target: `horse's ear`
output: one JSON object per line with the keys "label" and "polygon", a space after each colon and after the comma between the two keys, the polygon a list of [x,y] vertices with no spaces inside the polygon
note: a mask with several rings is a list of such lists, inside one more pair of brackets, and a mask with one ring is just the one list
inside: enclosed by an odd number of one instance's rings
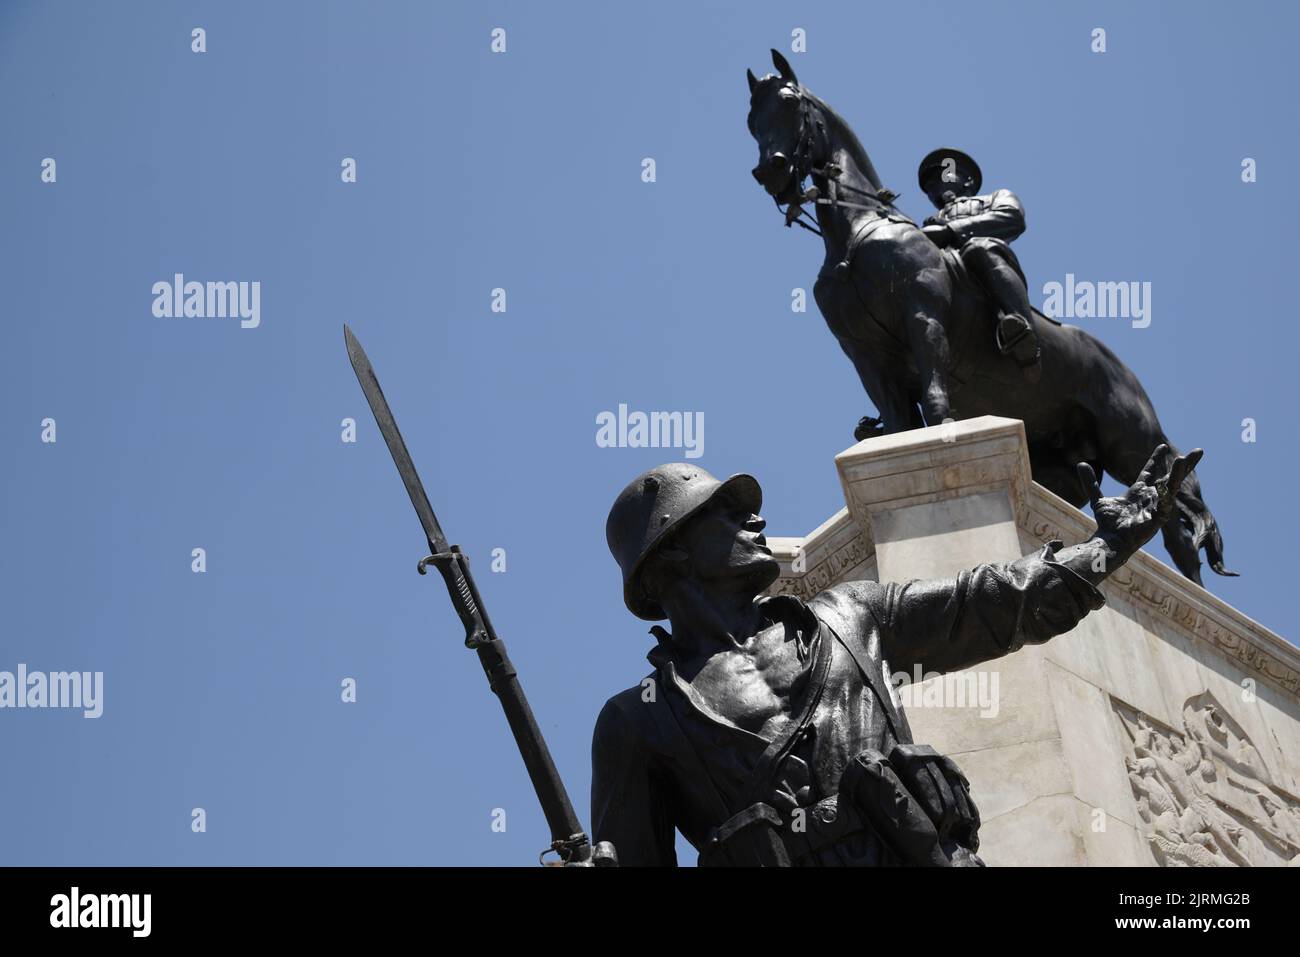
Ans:
{"label": "horse's ear", "polygon": [[771,52],[773,63],[782,78],[787,81],[797,84],[798,82],[796,75],[786,59],[778,50],[772,48]]}
{"label": "horse's ear", "polygon": [[747,79],[750,93],[753,94],[758,84],[758,80],[752,72],[752,70],[747,69]]}

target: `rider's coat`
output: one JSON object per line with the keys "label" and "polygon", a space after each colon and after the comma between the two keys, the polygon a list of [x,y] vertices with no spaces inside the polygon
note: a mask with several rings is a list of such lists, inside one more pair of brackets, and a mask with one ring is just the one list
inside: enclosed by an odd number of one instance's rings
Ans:
{"label": "rider's coat", "polygon": [[1010,243],[1021,235],[1026,229],[1024,208],[1016,194],[1006,189],[1000,189],[990,194],[960,197],[949,203],[924,222],[928,225],[939,224],[947,225],[956,238],[954,246],[961,247],[967,240],[977,237],[988,237]]}

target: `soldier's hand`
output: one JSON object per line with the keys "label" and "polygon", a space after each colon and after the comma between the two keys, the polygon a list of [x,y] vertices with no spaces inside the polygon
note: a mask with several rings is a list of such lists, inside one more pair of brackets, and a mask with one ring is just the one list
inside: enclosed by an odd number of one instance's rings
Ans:
{"label": "soldier's hand", "polygon": [[1140,549],[1174,516],[1176,497],[1182,483],[1202,457],[1204,451],[1196,448],[1184,456],[1175,456],[1169,445],[1161,444],[1152,454],[1136,481],[1122,496],[1103,498],[1094,472],[1087,463],[1079,463],[1077,471],[1098,525],[1098,534],[1123,561]]}
{"label": "soldier's hand", "polygon": [[613,844],[603,840],[591,847],[588,853],[576,855],[569,862],[557,861],[549,866],[580,867],[618,867],[618,860],[616,851]]}
{"label": "soldier's hand", "polygon": [[951,229],[947,224],[939,223],[923,226],[922,231],[933,243],[941,248],[944,248],[954,243],[955,237]]}

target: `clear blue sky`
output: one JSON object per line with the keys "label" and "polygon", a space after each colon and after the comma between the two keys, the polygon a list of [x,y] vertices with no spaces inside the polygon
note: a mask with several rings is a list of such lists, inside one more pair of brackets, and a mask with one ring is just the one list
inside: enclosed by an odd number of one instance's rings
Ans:
{"label": "clear blue sky", "polygon": [[[1017,246],[1034,288],[1065,277],[1153,282],[1153,324],[1140,330],[1114,319],[1089,323],[1141,376],[1175,442],[1207,449],[1200,475],[1240,579],[1210,581],[1213,592],[1288,637],[1295,603],[1294,430],[1297,336],[1294,307],[1297,8],[1277,3],[255,3],[0,4],[0,225],[6,373],[0,380],[3,468],[0,669],[103,670],[104,717],[52,711],[0,711],[0,864],[526,864],[548,839],[520,761],[437,578],[415,576],[422,535],[345,358],[340,326],[349,321],[372,356],[442,522],[475,560],[482,589],[585,821],[591,727],[603,700],[645,674],[646,626],[625,612],[603,525],[612,497],[636,473],[673,456],[657,450],[597,448],[595,415],[618,407],[704,412],[706,469],[759,475],[771,534],[805,534],[843,504],[833,461],[870,405],[816,311],[791,313],[790,289],[810,286],[823,253],[812,235],[787,229],[753,180],[744,69],[769,72],[768,50],[805,28],[809,52],[790,56],[802,80],[850,120],[908,213],[928,213],[912,177],[918,159],[935,145],[958,145],[979,157],[988,184],[1018,191],[1030,225]],[[150,286],[180,271],[191,279],[260,281],[262,324],[154,318]],[[357,678],[359,703],[340,703],[340,680]],[[357,158],[359,182],[340,182],[342,157]],[[1089,32],[1107,28],[1108,53],[1090,53]],[[1259,182],[1240,182],[1242,157],[1258,160]],[[208,53],[190,52],[191,28],[206,28]],[[340,442],[341,419],[359,422],[359,442]],[[207,549],[208,572],[190,573],[192,548]],[[189,831],[194,806],[208,811],[207,834]],[[40,182],[42,158],[57,159],[57,184]],[[43,418],[57,419],[57,444],[40,443]],[[507,30],[507,53],[489,51],[492,28]],[[489,310],[492,288],[507,289],[507,313]],[[1258,420],[1258,443],[1240,441],[1244,417]],[[642,158],[656,159],[658,182],[641,182]],[[507,549],[507,572],[487,568],[495,547]],[[507,809],[506,833],[489,828],[496,807]]]}

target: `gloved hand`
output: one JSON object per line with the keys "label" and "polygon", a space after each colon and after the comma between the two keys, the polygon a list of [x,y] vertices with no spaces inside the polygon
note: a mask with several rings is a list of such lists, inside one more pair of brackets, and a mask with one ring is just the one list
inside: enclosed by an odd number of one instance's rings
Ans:
{"label": "gloved hand", "polygon": [[937,223],[931,223],[922,227],[922,231],[937,247],[946,248],[955,242],[955,235],[947,224]]}

